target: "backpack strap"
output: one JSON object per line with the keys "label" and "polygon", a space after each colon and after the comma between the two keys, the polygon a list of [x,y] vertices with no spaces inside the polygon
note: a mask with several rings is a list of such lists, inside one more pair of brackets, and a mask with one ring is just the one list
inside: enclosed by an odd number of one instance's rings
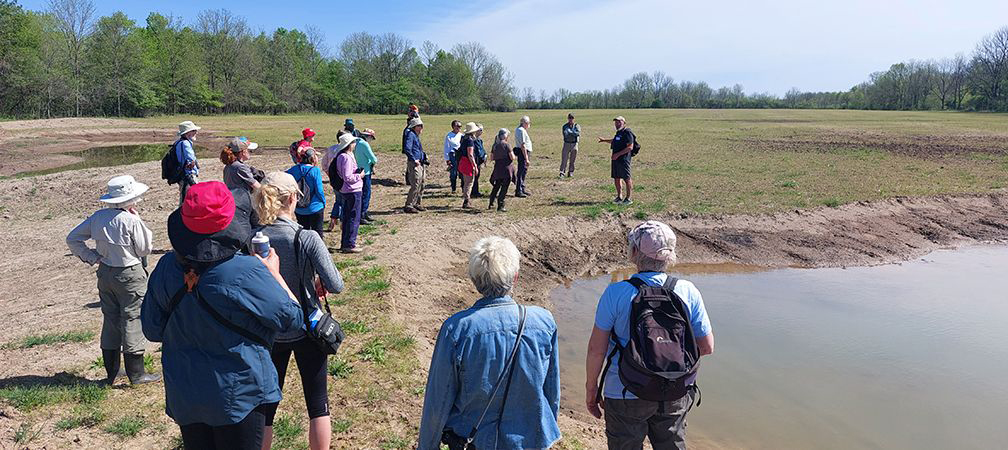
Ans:
{"label": "backpack strap", "polygon": [[674,289],[679,279],[670,275],[668,275],[665,283],[663,287],[671,292],[674,292]]}
{"label": "backpack strap", "polygon": [[596,402],[600,403],[602,399],[602,392],[604,387],[604,383],[606,375],[611,366],[613,358],[621,347],[613,331],[611,337],[615,344],[606,359],[606,363],[599,379],[598,383],[598,387],[596,395]]}
{"label": "backpack strap", "polygon": [[478,429],[482,423],[493,399],[498,391],[503,380],[507,375],[507,384],[498,414],[496,439],[499,434],[501,421],[511,382],[513,375],[516,358],[525,327],[526,314],[526,310],[525,306],[518,304],[519,312],[519,322],[515,344],[505,366],[494,385],[487,403],[476,424],[472,429],[466,440],[466,449],[472,444]]}

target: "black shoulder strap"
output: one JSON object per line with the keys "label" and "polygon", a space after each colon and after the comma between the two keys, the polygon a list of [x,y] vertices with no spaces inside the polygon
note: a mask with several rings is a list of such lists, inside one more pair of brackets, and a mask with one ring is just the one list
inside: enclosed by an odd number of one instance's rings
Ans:
{"label": "black shoulder strap", "polygon": [[199,294],[198,289],[193,290],[194,295],[200,304],[213,318],[226,327],[249,340],[259,344],[269,349],[271,345],[267,340],[235,324],[224,317],[218,312]]}
{"label": "black shoulder strap", "polygon": [[627,280],[626,281],[633,285],[635,289],[639,290],[647,285],[647,283],[643,280],[639,278],[633,277],[632,277]]}
{"label": "black shoulder strap", "polygon": [[500,422],[502,418],[504,406],[506,402],[515,364],[516,357],[519,349],[524,330],[526,317],[526,310],[525,306],[519,304],[519,324],[515,343],[507,362],[494,385],[487,403],[476,424],[472,429],[467,438],[466,449],[472,444],[478,429],[482,423],[493,399],[498,391],[503,380],[507,375],[507,384],[498,414],[497,425],[497,435],[499,435]]}
{"label": "black shoulder strap", "polygon": [[678,281],[679,281],[678,278],[668,275],[666,281],[664,285],[664,288],[668,289],[670,292],[674,292],[674,289]]}

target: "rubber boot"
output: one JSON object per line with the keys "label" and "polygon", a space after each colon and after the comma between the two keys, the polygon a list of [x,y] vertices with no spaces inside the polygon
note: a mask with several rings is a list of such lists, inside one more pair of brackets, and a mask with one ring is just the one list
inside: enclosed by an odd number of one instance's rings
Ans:
{"label": "rubber boot", "polygon": [[147,373],[145,372],[144,363],[144,356],[142,353],[133,355],[123,353],[127,375],[131,384],[135,385],[159,381],[161,379],[160,375]]}
{"label": "rubber boot", "polygon": [[121,362],[119,350],[108,350],[102,349],[103,364],[107,374],[106,382],[109,386],[113,385],[116,378],[120,375],[121,369]]}

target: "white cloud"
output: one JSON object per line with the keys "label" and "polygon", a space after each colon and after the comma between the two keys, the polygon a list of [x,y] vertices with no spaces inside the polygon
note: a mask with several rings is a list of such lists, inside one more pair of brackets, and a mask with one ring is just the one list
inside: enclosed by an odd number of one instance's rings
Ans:
{"label": "white cloud", "polygon": [[661,70],[676,79],[702,80],[718,86],[742,83],[748,92],[767,91],[781,95],[792,86],[805,90],[844,90],[868,78],[869,73],[903,60],[936,58],[971,51],[980,37],[1008,24],[1008,2],[991,0],[957,2],[896,0],[892,1],[863,0],[829,1],[786,0],[774,2],[732,1],[685,2],[660,0],[629,0],[616,2],[552,1],[518,0],[485,12],[466,11],[448,15],[409,36],[419,43],[427,38],[448,48],[455,43],[473,40],[481,42],[514,71],[516,86],[550,90],[562,87],[573,90],[600,89],[617,85],[634,72]]}

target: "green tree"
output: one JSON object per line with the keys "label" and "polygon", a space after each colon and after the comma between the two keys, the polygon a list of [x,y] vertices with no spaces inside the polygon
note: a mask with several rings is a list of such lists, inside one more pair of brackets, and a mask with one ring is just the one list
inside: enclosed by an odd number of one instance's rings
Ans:
{"label": "green tree", "polygon": [[97,23],[86,48],[87,69],[93,90],[95,103],[102,112],[111,112],[117,116],[136,115],[153,108],[157,104],[155,92],[149,85],[146,78],[148,70],[144,63],[142,41],[134,22],[121,12],[117,12],[110,16],[100,18]]}

